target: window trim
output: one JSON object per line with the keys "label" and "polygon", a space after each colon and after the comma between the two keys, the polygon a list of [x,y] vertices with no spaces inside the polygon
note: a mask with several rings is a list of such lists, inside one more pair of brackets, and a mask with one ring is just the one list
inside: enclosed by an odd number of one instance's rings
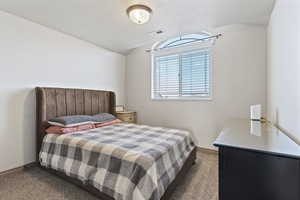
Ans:
{"label": "window trim", "polygon": [[[165,50],[180,47],[185,46],[189,46],[195,44],[201,44],[201,43],[209,41],[209,39],[207,40],[202,40],[204,39],[211,36],[212,35],[206,32],[201,32],[199,33],[195,33],[183,34],[183,35],[172,38],[159,42],[156,46],[156,48],[160,50]],[[188,42],[186,42],[179,45],[173,45],[171,44],[179,41],[183,41],[185,40],[191,40]],[[190,35],[196,35],[201,36],[199,35],[204,36],[200,39],[192,36]],[[177,40],[167,43],[168,41],[176,39],[177,39]],[[163,47],[161,47],[164,43],[166,43],[168,44]],[[190,38],[183,38],[187,36],[191,36]],[[181,39],[178,39],[179,37]]]}
{"label": "window trim", "polygon": [[152,50],[154,50],[151,54],[153,55],[151,56],[160,56],[173,54],[178,53],[182,53],[190,51],[199,50],[206,48],[212,48],[213,44],[213,41],[205,41],[205,42],[190,44],[191,45],[186,45],[175,47],[170,48],[161,50],[156,50],[155,51],[156,47],[160,45],[160,43],[155,43],[157,44],[153,45]]}
{"label": "window trim", "polygon": [[193,33],[189,32],[183,33],[180,35],[174,36],[170,38],[167,38],[161,41],[157,41],[152,47],[152,50],[155,49],[162,51],[168,49],[176,48],[178,47],[185,46],[189,46],[195,44],[201,44],[209,41],[211,39],[205,40],[199,40],[201,39],[191,37],[191,39],[197,39],[189,44],[191,45],[182,45],[174,46],[166,48],[160,48],[160,46],[168,41],[169,41],[176,38],[183,37],[191,35],[206,35],[206,37],[210,37],[213,35],[209,32],[205,31],[202,31],[200,32]]}
{"label": "window trim", "polygon": [[[203,46],[198,44],[196,45],[190,45],[176,48],[176,51],[173,51],[175,48],[169,49],[163,50],[160,52],[152,53],[151,56],[151,87],[150,92],[151,100],[156,101],[212,101],[213,99],[213,54],[213,50],[211,45],[209,46]],[[157,57],[164,56],[168,56],[177,54],[181,54],[188,53],[196,51],[200,51],[203,50],[208,50],[209,54],[209,63],[210,63],[208,67],[209,73],[209,95],[207,96],[202,96],[204,97],[199,96],[191,97],[193,96],[187,97],[182,96],[172,97],[163,98],[155,97],[155,96],[153,92],[155,82],[154,80],[156,65],[155,58]],[[199,46],[196,49],[195,46]]]}

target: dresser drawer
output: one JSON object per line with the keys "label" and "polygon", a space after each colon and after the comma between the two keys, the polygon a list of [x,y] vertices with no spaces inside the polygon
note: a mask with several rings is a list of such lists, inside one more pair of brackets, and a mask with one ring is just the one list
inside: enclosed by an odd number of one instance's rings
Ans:
{"label": "dresser drawer", "polygon": [[117,114],[117,118],[123,121],[123,122],[132,123],[136,123],[136,112],[118,112]]}

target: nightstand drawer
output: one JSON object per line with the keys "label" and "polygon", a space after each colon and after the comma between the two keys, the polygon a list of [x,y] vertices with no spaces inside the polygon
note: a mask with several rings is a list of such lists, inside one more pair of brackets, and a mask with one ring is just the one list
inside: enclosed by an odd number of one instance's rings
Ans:
{"label": "nightstand drawer", "polygon": [[136,123],[136,112],[117,112],[117,118],[123,121],[123,122],[132,123]]}

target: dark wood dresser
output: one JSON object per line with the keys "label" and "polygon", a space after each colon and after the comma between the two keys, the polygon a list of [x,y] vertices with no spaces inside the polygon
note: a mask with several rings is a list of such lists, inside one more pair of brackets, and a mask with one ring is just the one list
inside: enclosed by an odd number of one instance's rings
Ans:
{"label": "dark wood dresser", "polygon": [[300,200],[300,146],[279,130],[269,123],[253,122],[249,120],[231,120],[223,130],[217,139],[213,144],[219,148],[219,200]]}

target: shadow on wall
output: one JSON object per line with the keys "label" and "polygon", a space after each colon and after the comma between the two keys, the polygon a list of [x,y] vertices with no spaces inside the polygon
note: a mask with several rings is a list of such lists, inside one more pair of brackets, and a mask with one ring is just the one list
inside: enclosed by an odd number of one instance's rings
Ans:
{"label": "shadow on wall", "polygon": [[23,106],[24,111],[23,114],[23,153],[24,163],[27,164],[31,162],[35,161],[36,142],[36,102],[35,89],[30,88],[25,91],[24,101]]}
{"label": "shadow on wall", "polygon": [[295,137],[288,131],[285,128],[281,127],[280,122],[280,113],[278,109],[279,108],[276,108],[275,119],[274,125],[282,132],[285,134],[296,143],[299,145],[300,145],[300,141]]}
{"label": "shadow on wall", "polygon": [[5,104],[6,110],[4,113],[4,119],[6,118],[5,126],[3,134],[5,134],[4,138],[6,143],[3,150],[8,151],[7,154],[11,158],[6,158],[9,160],[7,168],[12,168],[17,167],[33,162],[35,158],[35,119],[36,115],[35,108],[35,92],[34,88],[25,88],[21,89],[17,88],[11,88],[5,92],[4,96],[8,96],[6,106]]}

